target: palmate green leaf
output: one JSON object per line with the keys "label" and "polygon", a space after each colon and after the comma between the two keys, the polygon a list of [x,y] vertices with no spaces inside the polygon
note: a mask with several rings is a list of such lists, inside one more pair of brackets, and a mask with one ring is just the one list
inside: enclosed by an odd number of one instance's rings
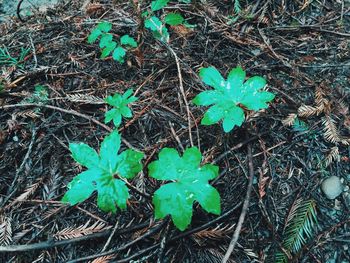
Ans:
{"label": "palmate green leaf", "polygon": [[128,35],[123,35],[120,40],[121,41],[121,45],[125,45],[135,48],[137,47],[137,43],[134,38],[133,38]]}
{"label": "palmate green leaf", "polygon": [[170,180],[175,182],[169,183],[162,186],[154,193],[153,199],[153,203],[155,207],[155,215],[156,219],[163,218],[170,214],[176,227],[182,231],[186,229],[191,222],[192,214],[193,202],[197,201],[202,207],[206,211],[217,215],[221,213],[220,200],[220,196],[217,190],[207,182],[213,179],[218,175],[218,167],[210,164],[200,166],[202,156],[200,152],[195,146],[187,149],[181,158],[175,149],[169,148],[163,148],[159,154],[159,159],[151,163],[148,167],[150,176],[158,180]]}
{"label": "palmate green leaf", "polygon": [[116,213],[116,208],[125,209],[127,200],[129,196],[128,190],[123,179],[131,179],[142,170],[141,160],[144,154],[130,149],[118,154],[120,146],[121,138],[117,131],[113,131],[112,133],[105,137],[101,145],[99,154],[93,149],[87,145],[82,143],[77,144],[73,143],[69,145],[74,160],[89,169],[77,175],[69,184],[67,192],[61,201],[74,205],[89,198],[94,191],[98,191],[98,205],[103,211]]}
{"label": "palmate green leaf", "polygon": [[117,93],[113,96],[108,96],[105,100],[108,104],[114,107],[114,108],[106,112],[105,117],[105,123],[110,123],[108,122],[113,121],[114,125],[118,128],[121,123],[123,117],[127,118],[131,118],[132,116],[132,112],[128,105],[129,104],[135,102],[137,99],[137,97],[132,96],[133,91],[131,90],[133,89],[129,89],[122,95]]}
{"label": "palmate green leaf", "polygon": [[169,1],[170,0],[154,0],[156,1],[152,1],[151,6],[151,10],[153,11],[157,11],[161,9],[167,5]]}
{"label": "palmate green leaf", "polygon": [[169,24],[167,25],[176,26],[182,24],[184,21],[184,19],[182,15],[177,13],[168,13],[165,17],[164,19],[165,23]]}
{"label": "palmate green leaf", "polygon": [[241,107],[241,104],[249,110],[258,110],[268,108],[268,103],[274,99],[275,95],[262,89],[266,86],[266,81],[263,77],[255,76],[250,78],[244,82],[246,75],[245,71],[239,67],[232,69],[229,74],[227,80],[224,79],[218,70],[213,67],[201,69],[199,75],[204,83],[214,88],[215,89],[202,92],[193,99],[194,104],[202,106],[208,106],[212,105],[205,114],[201,122],[204,125],[211,125],[222,120],[222,125],[225,132],[229,132],[236,126],[241,126],[245,118],[244,111]]}

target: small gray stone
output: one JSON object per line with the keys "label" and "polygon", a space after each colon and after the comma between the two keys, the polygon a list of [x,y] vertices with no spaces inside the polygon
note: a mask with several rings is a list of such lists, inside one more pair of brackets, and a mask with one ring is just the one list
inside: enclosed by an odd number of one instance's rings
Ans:
{"label": "small gray stone", "polygon": [[343,191],[344,187],[339,177],[335,176],[331,176],[322,181],[321,188],[322,190],[325,195],[328,199],[334,199],[338,197]]}

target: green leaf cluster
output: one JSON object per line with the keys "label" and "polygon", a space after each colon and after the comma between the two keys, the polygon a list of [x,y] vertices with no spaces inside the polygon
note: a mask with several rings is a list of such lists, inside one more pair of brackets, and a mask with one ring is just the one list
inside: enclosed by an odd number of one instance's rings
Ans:
{"label": "green leaf cluster", "polygon": [[[220,202],[220,196],[217,190],[207,182],[218,176],[218,167],[212,164],[200,165],[202,157],[201,152],[195,147],[187,149],[181,158],[175,149],[169,148],[164,148],[159,154],[159,159],[153,162],[148,166],[149,172],[149,176],[159,180],[167,180],[173,182],[162,185],[154,194],[153,201],[155,208],[155,219],[164,218],[167,214],[171,216],[176,227],[182,231],[186,229],[191,222],[192,216],[193,204],[196,200],[205,211],[218,215],[221,211]],[[144,154],[130,149],[118,154],[120,148],[121,138],[117,131],[113,131],[110,135],[106,136],[101,145],[99,154],[92,148],[86,144],[82,143],[70,143],[69,148],[75,161],[88,168],[87,170],[77,175],[68,185],[68,190],[61,201],[74,205],[85,200],[91,196],[97,190],[97,204],[100,209],[107,212],[116,212],[116,208],[125,209],[129,194],[126,184],[126,179],[131,179],[142,170],[141,160]]]}
{"label": "green leaf cluster", "polygon": [[116,128],[121,124],[122,117],[128,118],[132,118],[132,112],[128,105],[133,102],[137,101],[137,97],[132,96],[133,90],[129,89],[122,95],[118,94],[116,94],[113,96],[109,96],[104,100],[110,105],[114,108],[106,112],[105,117],[105,123],[109,123],[112,120]]}
{"label": "green leaf cluster", "polygon": [[120,44],[113,40],[113,35],[108,32],[112,29],[112,24],[108,22],[101,22],[91,32],[88,37],[88,43],[93,44],[100,36],[100,40],[99,47],[102,49],[101,58],[106,58],[112,53],[112,58],[120,63],[124,63],[124,59],[126,55],[127,48],[137,48],[137,43],[134,38],[133,38],[128,35],[123,35],[120,39]]}
{"label": "green leaf cluster", "polygon": [[120,148],[121,138],[117,131],[112,131],[103,141],[100,148],[99,154],[92,148],[86,144],[82,143],[70,143],[69,148],[75,161],[88,168],[88,169],[75,177],[68,185],[68,190],[61,201],[74,205],[85,200],[91,196],[94,191],[97,191],[97,203],[99,208],[106,212],[116,212],[116,206],[121,209],[125,209],[129,195],[128,189],[124,180],[133,178],[136,174],[140,172],[142,168],[141,160],[144,155],[142,153],[129,149],[118,154]]}
{"label": "green leaf cluster", "polygon": [[32,103],[41,104],[45,104],[48,102],[49,98],[49,94],[48,89],[46,86],[40,85],[35,85],[34,90],[34,92],[28,97],[23,100],[22,99],[22,103]]}
{"label": "green leaf cluster", "polygon": [[156,219],[163,218],[170,214],[176,227],[182,231],[191,223],[193,202],[197,201],[205,211],[218,215],[221,211],[220,204],[220,196],[217,190],[207,182],[218,176],[218,167],[211,164],[200,166],[202,156],[200,152],[195,146],[186,150],[181,158],[176,150],[171,148],[163,148],[159,154],[159,159],[153,162],[148,166],[149,172],[149,176],[159,180],[173,181],[163,185],[154,193],[153,199],[153,203],[155,207],[155,215]]}
{"label": "green leaf cluster", "polygon": [[203,82],[215,89],[202,92],[193,99],[193,104],[204,106],[211,106],[206,112],[201,122],[204,125],[211,125],[217,123],[222,120],[222,125],[225,132],[229,132],[236,126],[241,126],[245,118],[243,107],[255,111],[267,108],[269,104],[266,104],[275,98],[274,94],[263,90],[266,84],[266,80],[259,76],[252,77],[245,81],[246,75],[245,71],[242,68],[238,67],[231,70],[226,81],[215,67],[209,67],[207,68],[202,68],[199,74]]}
{"label": "green leaf cluster", "polygon": [[[155,38],[165,43],[169,42],[169,33],[166,24],[172,26],[177,26],[182,24],[188,27],[192,27],[194,26],[187,23],[184,18],[181,14],[175,12],[171,12],[165,15],[164,20],[165,21],[161,21],[156,15],[152,15],[148,12],[144,12],[143,17],[146,17],[144,24],[146,28],[150,30]],[[168,4],[169,0],[156,0],[151,2],[151,13],[162,9]],[[191,1],[189,0],[183,0],[179,2],[190,3]]]}

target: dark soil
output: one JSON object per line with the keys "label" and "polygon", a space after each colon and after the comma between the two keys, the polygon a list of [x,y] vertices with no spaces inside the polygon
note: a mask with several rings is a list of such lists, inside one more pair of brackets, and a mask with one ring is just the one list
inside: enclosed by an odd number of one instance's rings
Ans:
{"label": "dark soil", "polygon": [[[214,161],[220,168],[220,177],[212,183],[219,190],[222,200],[222,215],[218,217],[205,212],[195,204],[192,224],[185,232],[179,232],[169,220],[154,220],[152,202],[132,190],[128,209],[114,214],[103,213],[96,205],[96,194],[81,204],[71,207],[60,202],[69,182],[83,169],[71,158],[68,146],[70,142],[85,142],[96,149],[109,131],[102,124],[107,106],[101,102],[106,96],[133,88],[140,100],[133,105],[134,118],[124,121],[120,130],[124,139],[134,147],[145,153],[144,166],[156,159],[161,148],[172,147],[179,151],[190,146],[188,119],[180,89],[176,62],[169,48],[157,41],[142,25],[139,15],[149,7],[149,3],[134,8],[130,1],[97,1],[82,8],[84,1],[74,0],[40,16],[36,15],[23,23],[18,20],[0,26],[0,47],[6,47],[13,57],[18,57],[22,47],[31,50],[18,65],[1,64],[0,92],[0,262],[153,262],[221,262],[238,222],[248,187],[248,147],[252,148],[254,170],[253,187],[248,210],[230,262],[277,262],[272,256],[280,249],[287,218],[296,200],[315,200],[318,224],[299,252],[290,254],[289,262],[350,262],[349,240],[350,200],[347,190],[335,200],[328,200],[320,189],[320,182],[332,174],[341,177],[345,186],[350,186],[350,148],[346,141],[350,133],[350,5],[341,1],[241,1],[243,11],[237,21],[230,24],[230,16],[234,15],[232,1],[209,1],[205,4],[195,0],[193,4],[180,4],[176,1],[169,5],[183,14],[196,27],[192,30],[180,26],[171,28],[169,46],[179,57],[183,83],[192,116],[191,129],[194,144],[201,149],[205,163]],[[250,112],[243,126],[225,135],[220,125],[207,126],[199,125],[205,109],[190,102],[198,92],[208,89],[198,77],[198,69],[209,65],[215,66],[225,77],[231,68],[241,65],[247,72],[248,76],[259,75],[267,79],[269,90],[276,94],[276,98],[267,110],[256,113]],[[86,43],[87,36],[93,27],[101,20],[112,21],[115,36],[126,34],[136,37],[141,46],[128,53],[127,63],[121,65],[111,59],[100,59],[99,46]],[[281,124],[290,113],[297,113],[300,105],[315,105],[315,91],[321,92],[327,101],[327,111],[312,116],[299,118],[307,125],[300,128]],[[151,195],[161,184],[149,178],[146,167],[130,184]],[[34,87],[39,84],[48,87],[49,99],[43,105],[33,99]],[[324,121],[333,118],[341,140],[331,140],[326,134]],[[328,165],[322,165],[332,150],[338,152]],[[129,147],[123,143],[122,150]],[[36,104],[22,105],[29,102]]]}

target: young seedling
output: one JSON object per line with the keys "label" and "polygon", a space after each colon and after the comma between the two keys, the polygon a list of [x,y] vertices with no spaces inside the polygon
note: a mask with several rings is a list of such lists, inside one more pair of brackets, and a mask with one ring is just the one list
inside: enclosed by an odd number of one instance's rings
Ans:
{"label": "young seedling", "polygon": [[205,211],[218,215],[221,213],[220,200],[220,196],[217,190],[207,182],[218,176],[218,167],[211,164],[200,166],[202,156],[200,152],[195,146],[187,149],[181,158],[175,149],[169,148],[163,148],[159,154],[159,160],[153,162],[148,166],[149,172],[149,176],[159,180],[170,180],[174,182],[165,184],[158,189],[154,194],[153,199],[153,203],[155,207],[155,219],[163,218],[167,215],[171,215],[173,221],[176,227],[182,231],[191,223],[193,202],[197,201]]}
{"label": "young seedling", "polygon": [[[146,11],[143,15],[143,17],[146,17],[145,22],[145,28],[149,29],[152,33],[155,38],[165,43],[169,42],[169,33],[166,24],[173,26],[183,25],[187,27],[194,27],[185,20],[181,14],[173,12],[166,14],[164,18],[164,22],[160,20],[161,19],[154,15],[150,15],[150,13]],[[162,9],[168,4],[169,0],[156,0],[151,2],[151,11],[154,12]],[[179,2],[190,3],[190,0],[183,0]]]}
{"label": "young seedling", "polygon": [[88,43],[93,44],[100,36],[100,40],[99,47],[102,49],[101,58],[106,58],[112,53],[112,58],[120,63],[124,63],[124,59],[126,55],[126,48],[137,48],[137,43],[133,38],[128,35],[123,35],[120,39],[120,44],[113,40],[113,36],[108,32],[112,29],[112,24],[108,22],[100,22],[92,31],[88,37]]}
{"label": "young seedling", "polygon": [[108,104],[114,107],[114,108],[110,110],[105,113],[105,123],[109,123],[112,120],[116,128],[121,124],[122,118],[122,117],[129,118],[133,117],[132,116],[132,112],[128,105],[129,104],[135,102],[139,98],[132,96],[133,90],[129,89],[122,95],[118,94],[116,94],[113,96],[108,96],[105,100]]}
{"label": "young seedling", "polygon": [[126,204],[129,197],[128,189],[125,183],[125,179],[130,179],[140,172],[142,168],[141,160],[144,154],[130,149],[118,154],[120,146],[121,138],[117,131],[113,131],[112,133],[105,137],[101,145],[99,154],[92,148],[86,144],[82,143],[70,143],[69,148],[75,161],[89,169],[79,174],[69,183],[67,192],[61,201],[74,205],[85,200],[90,197],[93,192],[97,191],[98,195],[97,200],[98,207],[105,212],[116,212],[116,206],[122,209],[126,209]]}
{"label": "young seedling", "polygon": [[48,102],[49,98],[49,94],[48,89],[46,86],[40,85],[35,85],[34,90],[34,92],[28,97],[22,100],[22,103],[32,103],[41,104],[45,104]]}
{"label": "young seedling", "polygon": [[201,68],[199,75],[204,83],[214,88],[215,89],[202,92],[193,99],[193,104],[204,106],[211,106],[204,115],[201,124],[206,125],[211,125],[223,120],[222,126],[225,132],[229,132],[236,126],[241,126],[245,118],[244,110],[242,109],[242,105],[249,110],[257,111],[268,107],[268,103],[274,99],[275,95],[262,89],[266,86],[266,80],[258,75],[250,78],[244,82],[246,75],[245,71],[239,67],[232,69],[229,74],[227,80],[222,77],[218,70],[213,67],[208,68]]}

